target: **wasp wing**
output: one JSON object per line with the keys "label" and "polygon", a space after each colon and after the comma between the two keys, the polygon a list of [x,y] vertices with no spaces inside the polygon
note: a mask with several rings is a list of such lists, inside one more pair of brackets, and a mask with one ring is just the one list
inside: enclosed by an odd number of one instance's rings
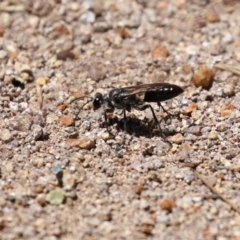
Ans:
{"label": "wasp wing", "polygon": [[143,84],[138,86],[134,86],[123,88],[121,90],[118,95],[118,98],[123,99],[123,98],[127,98],[134,95],[143,95],[143,101],[148,102],[159,102],[167,100],[177,96],[183,92],[182,88],[176,85],[167,83],[155,83],[151,84]]}
{"label": "wasp wing", "polygon": [[154,83],[152,84],[143,84],[135,86],[125,87],[126,88],[121,88],[122,90],[119,95],[122,97],[129,96],[137,94],[141,94],[146,92],[149,91],[155,91],[165,87],[168,87],[172,84],[164,83]]}

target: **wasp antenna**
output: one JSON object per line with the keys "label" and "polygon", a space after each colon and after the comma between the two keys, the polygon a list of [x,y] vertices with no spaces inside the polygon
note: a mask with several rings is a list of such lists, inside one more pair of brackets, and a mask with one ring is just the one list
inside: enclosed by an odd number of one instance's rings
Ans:
{"label": "wasp antenna", "polygon": [[84,106],[88,104],[89,102],[93,101],[93,97],[86,97],[90,99],[85,103],[84,103],[80,109],[80,112],[82,110]]}
{"label": "wasp antenna", "polygon": [[[89,100],[80,107],[79,110],[76,115],[76,119],[77,119],[79,114],[84,107],[86,105],[90,102],[93,101],[93,97],[85,97],[89,99]],[[75,100],[76,100],[76,99],[75,98]]]}
{"label": "wasp antenna", "polygon": [[85,98],[89,98],[84,95],[79,97],[77,97],[73,95],[71,96],[69,98],[66,102],[67,105],[69,105],[76,101],[76,100],[80,100]]}

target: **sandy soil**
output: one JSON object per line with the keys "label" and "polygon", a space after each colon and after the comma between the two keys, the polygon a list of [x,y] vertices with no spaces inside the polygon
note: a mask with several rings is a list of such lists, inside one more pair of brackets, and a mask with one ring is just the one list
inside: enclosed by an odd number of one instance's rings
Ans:
{"label": "sandy soil", "polygon": [[[240,239],[240,152],[239,143],[240,95],[239,91],[240,57],[240,2],[231,0],[140,0],[136,1],[94,0],[77,1],[63,0],[2,0],[0,4],[0,194],[0,239],[91,240],[112,239],[132,240],[149,239],[215,240]],[[108,116],[110,124],[108,131],[104,123],[103,108],[94,112],[90,98],[97,92],[107,93],[114,88],[161,82],[176,84],[184,89],[184,93],[162,104],[172,117],[161,111],[156,103],[151,104],[158,119],[163,119],[161,127],[172,145],[162,138],[154,125],[151,110],[141,111],[134,110],[127,114],[127,133],[124,132],[123,116],[119,110]],[[76,97],[80,100],[72,102]]]}

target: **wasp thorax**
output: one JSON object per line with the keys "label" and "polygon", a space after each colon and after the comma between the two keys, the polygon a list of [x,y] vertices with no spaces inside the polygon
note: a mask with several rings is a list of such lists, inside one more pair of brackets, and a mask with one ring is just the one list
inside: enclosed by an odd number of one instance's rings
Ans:
{"label": "wasp thorax", "polygon": [[103,95],[100,93],[96,93],[94,97],[93,104],[94,111],[95,110],[99,109],[102,105],[103,105],[104,101]]}

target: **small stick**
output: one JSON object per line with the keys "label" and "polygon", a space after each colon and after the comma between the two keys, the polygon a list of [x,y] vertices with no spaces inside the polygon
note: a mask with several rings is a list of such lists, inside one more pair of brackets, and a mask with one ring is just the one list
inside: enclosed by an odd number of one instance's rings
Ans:
{"label": "small stick", "polygon": [[37,97],[40,109],[42,108],[43,101],[42,94],[42,90],[41,86],[37,83],[36,84]]}
{"label": "small stick", "polygon": [[234,166],[230,167],[227,167],[228,170],[233,171],[240,171],[240,166]]}
{"label": "small stick", "polygon": [[227,204],[234,210],[238,213],[240,214],[240,209],[239,209],[234,205],[219,192],[210,184],[207,181],[201,174],[196,171],[195,170],[195,175],[209,188],[212,192],[219,196],[219,198]]}
{"label": "small stick", "polygon": [[26,10],[25,6],[22,4],[12,5],[8,5],[4,4],[4,2],[0,4],[0,11],[7,12],[22,12]]}
{"label": "small stick", "polygon": [[226,70],[234,73],[238,75],[240,75],[240,65],[232,65],[228,64],[218,63],[219,64],[215,64],[214,67],[215,67],[222,70]]}

